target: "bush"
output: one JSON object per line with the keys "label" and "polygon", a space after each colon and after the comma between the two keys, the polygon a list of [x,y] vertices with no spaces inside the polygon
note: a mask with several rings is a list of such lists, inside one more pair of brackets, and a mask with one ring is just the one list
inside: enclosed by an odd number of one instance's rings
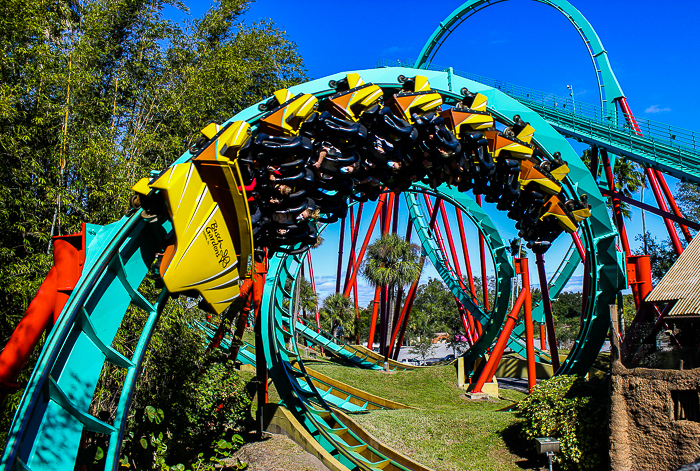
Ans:
{"label": "bush", "polygon": [[[240,377],[228,355],[219,351],[206,353],[204,333],[193,327],[196,318],[203,318],[206,314],[190,306],[188,300],[181,297],[170,301],[164,310],[145,356],[142,370],[134,392],[120,457],[123,469],[172,469],[165,463],[185,463],[171,467],[179,470],[192,469],[201,470],[212,469],[217,462],[239,448],[243,439],[237,434],[243,429],[251,400],[246,390],[246,382]],[[91,412],[98,416],[104,415],[107,421],[114,419],[115,402],[123,380],[123,370],[106,365],[106,371],[101,378]],[[129,309],[115,342],[115,348],[127,355],[132,350],[147,314],[140,310]],[[87,463],[100,462],[106,449],[100,438],[91,434],[88,441],[89,449],[79,461]],[[148,281],[141,289],[152,297],[156,291]]]}
{"label": "bush", "polygon": [[593,383],[576,376],[561,375],[547,380],[541,381],[530,395],[518,404],[519,416],[524,419],[522,423],[522,434],[530,443],[534,438],[553,437],[560,441],[560,452],[555,455],[554,459],[564,470],[595,469],[606,469],[608,457],[607,448],[608,426],[607,405],[608,397],[607,390],[602,383]]}

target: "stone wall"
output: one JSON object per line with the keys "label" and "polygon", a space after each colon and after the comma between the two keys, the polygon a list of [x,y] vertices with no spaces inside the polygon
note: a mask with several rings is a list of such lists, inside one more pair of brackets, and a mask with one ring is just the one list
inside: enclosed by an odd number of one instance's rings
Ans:
{"label": "stone wall", "polygon": [[[685,371],[638,368],[627,369],[617,360],[613,365],[611,387],[610,453],[611,467],[614,471],[641,470],[676,470],[700,457],[700,414],[698,410],[698,392],[700,388],[700,368]],[[677,415],[686,416],[684,420],[676,420]]]}

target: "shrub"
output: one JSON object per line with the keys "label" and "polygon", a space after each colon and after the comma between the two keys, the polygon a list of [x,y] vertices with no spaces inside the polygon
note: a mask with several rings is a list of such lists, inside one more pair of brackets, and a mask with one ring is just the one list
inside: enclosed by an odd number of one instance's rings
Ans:
{"label": "shrub", "polygon": [[568,470],[591,469],[605,469],[607,465],[607,439],[608,435],[607,390],[602,383],[594,383],[575,376],[562,375],[540,382],[532,393],[518,404],[519,416],[524,419],[522,423],[522,433],[525,439],[531,442],[534,438],[547,437],[557,438],[560,442],[560,452],[555,455],[554,461],[559,463],[562,469]]}

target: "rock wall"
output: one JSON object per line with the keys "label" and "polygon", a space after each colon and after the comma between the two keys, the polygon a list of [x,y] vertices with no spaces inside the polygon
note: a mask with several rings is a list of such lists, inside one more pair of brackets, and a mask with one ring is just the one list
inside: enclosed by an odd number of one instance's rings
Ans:
{"label": "rock wall", "polygon": [[[700,457],[700,418],[697,412],[698,392],[700,388],[700,368],[685,371],[648,369],[644,368],[627,369],[617,360],[613,365],[611,387],[610,451],[611,467],[614,471],[641,470],[676,470]],[[676,420],[679,408],[690,410],[685,415],[688,419]],[[683,396],[683,403],[678,405],[678,396]],[[674,393],[672,398],[672,391],[685,391],[682,393]],[[684,407],[690,402],[690,407]]]}

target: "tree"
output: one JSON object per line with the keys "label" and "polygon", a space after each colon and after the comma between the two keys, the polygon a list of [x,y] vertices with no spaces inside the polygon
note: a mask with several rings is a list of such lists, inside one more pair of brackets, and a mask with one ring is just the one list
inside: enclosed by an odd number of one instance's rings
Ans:
{"label": "tree", "polygon": [[112,0],[39,0],[30,2],[6,1],[0,31],[0,233],[0,330],[5,339],[25,310],[51,264],[50,236],[77,232],[84,221],[103,225],[120,217],[134,183],[154,169],[164,169],[187,149],[203,127],[213,121],[220,123],[276,90],[299,82],[305,77],[302,62],[293,44],[268,21],[246,26],[241,20],[250,3],[246,0],[219,0],[203,16],[178,25],[163,16],[167,5],[186,8],[178,1]]}
{"label": "tree", "polygon": [[428,338],[432,339],[437,332],[449,332],[455,334],[462,331],[460,317],[453,294],[449,291],[442,281],[438,279],[430,278],[427,283],[419,286],[417,290],[407,331],[407,336],[412,340]]}
{"label": "tree", "polygon": [[392,315],[394,311],[392,307],[396,297],[396,291],[399,286],[403,286],[414,281],[421,270],[418,259],[418,247],[394,234],[388,234],[383,236],[368,247],[366,259],[363,264],[362,275],[373,285],[388,288],[387,312],[383,313],[384,322],[387,327],[386,332],[385,345],[389,344],[392,328]]}
{"label": "tree", "polygon": [[[623,157],[617,157],[614,162],[613,175],[615,182],[615,191],[623,194],[628,197],[646,187],[645,177],[639,166],[635,163]],[[620,207],[622,215],[626,218],[630,219],[632,214],[630,204],[620,201]],[[590,170],[591,162],[591,153],[590,149],[586,149],[583,154],[582,160]],[[605,174],[601,167],[598,171],[599,178],[605,179]],[[611,207],[610,201],[607,207]]]}
{"label": "tree", "polygon": [[350,298],[346,297],[341,293],[336,293],[330,295],[324,299],[320,314],[322,328],[327,331],[333,333],[333,326],[341,326],[343,334],[339,337],[342,341],[347,337],[355,337],[355,312],[354,305]]}
{"label": "tree", "polygon": [[582,302],[582,292],[562,292],[552,304],[552,309],[555,326],[555,331],[557,338],[557,343],[565,347],[569,347],[576,337],[580,329],[580,317]]}
{"label": "tree", "polygon": [[[242,22],[249,0],[219,0],[203,16],[178,24],[164,17],[165,7],[186,8],[177,0],[34,0],[30,1],[6,0],[0,20],[0,245],[0,338],[6,342],[52,264],[50,237],[79,231],[83,222],[106,224],[119,218],[136,181],[155,170],[163,170],[191,146],[202,128],[214,121],[220,123],[277,90],[303,81],[305,69],[293,43],[268,20],[248,25]],[[12,411],[3,410],[0,428],[8,429]],[[11,410],[19,398],[18,393],[5,402]],[[172,375],[177,366],[171,365],[162,375]],[[25,371],[18,381],[26,383],[30,371]],[[169,317],[172,307],[168,305],[161,319]],[[162,330],[154,333],[154,346],[158,343]],[[141,378],[148,378],[148,363]],[[188,329],[184,319],[174,318]]]}
{"label": "tree", "polygon": [[686,182],[681,182],[678,187],[676,195],[676,200],[685,217],[690,220],[697,222],[700,222],[700,186],[694,183]]}
{"label": "tree", "polygon": [[428,355],[432,353],[435,347],[435,346],[432,342],[432,338],[424,337],[414,344],[409,351],[411,354],[418,355],[424,362]]}
{"label": "tree", "polygon": [[[315,317],[315,313],[318,305],[318,297],[311,284],[305,277],[299,276],[297,279],[297,289],[299,293],[299,304],[297,308],[302,313],[301,317],[305,319],[308,317]],[[288,280],[289,287],[287,289],[291,288],[291,280]]]}

